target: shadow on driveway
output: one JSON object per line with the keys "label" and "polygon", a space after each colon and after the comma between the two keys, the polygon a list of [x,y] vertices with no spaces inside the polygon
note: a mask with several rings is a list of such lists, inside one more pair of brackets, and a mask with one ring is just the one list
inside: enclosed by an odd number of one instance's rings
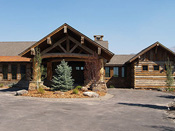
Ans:
{"label": "shadow on driveway", "polygon": [[158,96],[158,97],[170,99],[175,99],[175,96],[171,95],[160,95],[162,96]]}
{"label": "shadow on driveway", "polygon": [[16,87],[13,87],[9,88],[2,88],[1,87],[0,92],[15,92],[19,90],[23,90],[22,89],[28,90],[28,88],[20,88]]}
{"label": "shadow on driveway", "polygon": [[118,104],[130,106],[134,106],[143,107],[155,109],[163,110],[167,110],[168,109],[167,106],[161,106],[148,104],[143,104],[129,103],[118,103]]}
{"label": "shadow on driveway", "polygon": [[175,131],[175,128],[171,127],[163,126],[149,126],[149,127],[157,129],[160,131]]}

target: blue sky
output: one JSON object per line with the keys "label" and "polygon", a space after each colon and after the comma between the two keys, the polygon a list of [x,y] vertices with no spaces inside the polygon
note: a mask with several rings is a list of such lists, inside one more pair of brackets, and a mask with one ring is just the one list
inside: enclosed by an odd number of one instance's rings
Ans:
{"label": "blue sky", "polygon": [[67,23],[84,34],[93,39],[93,35],[98,34],[104,35],[104,40],[109,40],[109,49],[116,54],[125,54],[136,53],[157,41],[161,42],[161,43],[170,48],[175,46],[175,0],[0,0],[0,41],[35,41],[39,40],[45,36],[64,23]]}

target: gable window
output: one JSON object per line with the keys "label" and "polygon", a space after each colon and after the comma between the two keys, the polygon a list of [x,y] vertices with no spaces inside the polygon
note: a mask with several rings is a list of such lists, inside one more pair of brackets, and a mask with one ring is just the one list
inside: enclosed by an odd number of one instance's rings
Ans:
{"label": "gable window", "polygon": [[148,71],[148,65],[143,65],[142,68],[143,71]]}
{"label": "gable window", "polygon": [[8,64],[3,64],[2,71],[3,75],[3,79],[7,79],[8,69]]}
{"label": "gable window", "polygon": [[16,64],[12,64],[11,66],[12,78],[13,79],[17,79],[17,65]]}
{"label": "gable window", "polygon": [[154,71],[159,71],[159,65],[154,65]]}
{"label": "gable window", "polygon": [[110,67],[105,67],[105,77],[110,77]]}
{"label": "gable window", "polygon": [[114,77],[118,77],[119,75],[119,67],[113,67],[113,75]]}

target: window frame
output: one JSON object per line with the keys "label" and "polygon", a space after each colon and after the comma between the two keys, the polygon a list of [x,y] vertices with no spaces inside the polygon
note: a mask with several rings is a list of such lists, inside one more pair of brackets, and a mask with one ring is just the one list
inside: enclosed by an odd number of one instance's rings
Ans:
{"label": "window frame", "polygon": [[[2,69],[3,80],[8,80],[8,64],[2,64]],[[4,78],[5,74],[4,76],[4,68],[3,67],[6,67],[7,69],[6,78]]]}
{"label": "window frame", "polygon": [[[160,71],[160,65],[153,65],[153,71]],[[158,66],[158,70],[155,70],[155,66]]]}
{"label": "window frame", "polygon": [[[110,67],[108,66],[106,67],[105,68],[105,77],[110,77],[111,76],[110,69]],[[106,75],[106,68],[108,68],[109,70],[108,74],[110,75]]]}
{"label": "window frame", "polygon": [[[11,78],[13,80],[17,80],[17,76],[18,72],[17,73],[18,67],[18,65],[17,64],[11,64]],[[12,68],[14,65],[16,66],[16,74],[15,76],[14,74],[15,78],[13,78],[13,74],[12,71],[14,71]]]}
{"label": "window frame", "polygon": [[[149,66],[147,65],[142,65],[142,69],[143,73],[145,71],[149,71]],[[146,66],[147,66],[147,70],[144,70],[143,67]]]}
{"label": "window frame", "polygon": [[[119,77],[119,67],[118,66],[114,66],[113,69],[113,77],[117,77]],[[118,70],[117,71],[117,75],[115,76],[114,73],[114,69],[117,68]]]}

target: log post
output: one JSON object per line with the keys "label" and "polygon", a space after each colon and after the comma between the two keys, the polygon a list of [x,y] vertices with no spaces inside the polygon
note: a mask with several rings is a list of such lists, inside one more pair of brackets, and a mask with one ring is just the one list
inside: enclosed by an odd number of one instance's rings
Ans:
{"label": "log post", "polygon": [[102,65],[101,64],[100,75],[100,81],[103,82],[104,82],[104,60],[102,59],[100,59],[100,61]]}
{"label": "log post", "polygon": [[52,62],[47,62],[47,80],[51,80],[52,78]]}
{"label": "log post", "polygon": [[9,78],[7,78],[9,81],[12,80],[11,66],[11,64],[8,64],[8,73],[7,77]]}
{"label": "log post", "polygon": [[32,59],[33,65],[33,76],[32,74],[33,78],[32,76],[32,81],[37,81],[37,62],[34,62],[34,58]]}

